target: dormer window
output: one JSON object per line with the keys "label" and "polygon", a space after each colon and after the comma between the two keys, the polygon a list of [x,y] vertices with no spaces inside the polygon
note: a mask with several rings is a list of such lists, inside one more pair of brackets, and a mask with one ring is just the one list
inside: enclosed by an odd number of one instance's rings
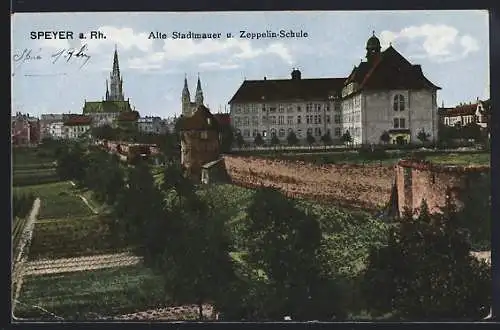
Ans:
{"label": "dormer window", "polygon": [[207,124],[210,125],[211,123],[211,119],[209,118],[207,118]]}
{"label": "dormer window", "polygon": [[206,131],[201,131],[200,136],[200,138],[205,140],[208,139],[208,132]]}

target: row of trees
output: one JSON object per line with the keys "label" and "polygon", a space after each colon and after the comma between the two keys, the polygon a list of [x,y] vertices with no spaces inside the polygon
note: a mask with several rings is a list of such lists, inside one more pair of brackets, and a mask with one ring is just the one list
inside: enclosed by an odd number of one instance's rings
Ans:
{"label": "row of trees", "polygon": [[[146,265],[165,277],[165,294],[170,297],[169,303],[198,303],[199,317],[203,319],[203,303],[211,303],[229,320],[282,320],[288,314],[295,320],[328,320],[346,318],[350,307],[343,302],[341,279],[323,255],[321,249],[325,243],[319,222],[310,212],[298,209],[295,203],[273,188],[258,188],[246,212],[238,247],[229,230],[227,217],[212,194],[200,195],[194,184],[183,176],[179,164],[174,161],[168,163],[163,172],[163,182],[157,183],[148,165],[142,162],[126,170],[115,157],[98,151],[82,154],[76,146],[61,153],[61,160],[81,158],[75,162],[61,161],[59,167],[81,167],[83,175],[73,178],[93,189],[99,199],[110,206],[114,216],[108,218],[108,225],[117,238],[137,247],[136,252],[144,258]],[[375,313],[392,312],[398,319],[409,319],[463,317],[477,319],[490,302],[490,276],[486,266],[470,257],[470,235],[455,221],[457,213],[450,203],[442,215],[430,215],[424,203],[419,218],[407,213],[389,232],[386,246],[373,248],[361,280],[362,294],[358,302],[365,309]],[[82,174],[78,169],[61,168],[58,172],[73,176]],[[237,247],[240,255],[238,263],[231,256]]]}
{"label": "row of trees", "polygon": [[[290,146],[294,146],[299,145],[300,141],[294,131],[290,131],[286,137],[286,143]],[[326,146],[331,145],[335,142],[334,141],[329,131],[320,137],[320,141]],[[241,133],[237,132],[235,136],[235,141],[237,146],[241,148],[245,145],[245,141]],[[260,133],[258,133],[254,138],[254,144],[257,146],[263,146],[266,142]],[[350,131],[346,131],[339,140],[343,143],[352,143],[352,138],[349,132]],[[276,146],[281,144],[282,142],[276,134],[272,134],[269,143],[272,146]],[[309,131],[306,136],[306,142],[311,146],[317,142],[315,137]]]}
{"label": "row of trees", "polygon": [[35,197],[33,193],[27,193],[29,194],[21,193],[14,193],[13,196],[13,205],[12,203],[13,211],[13,216],[16,217],[21,218],[25,218],[30,212],[32,208]]}

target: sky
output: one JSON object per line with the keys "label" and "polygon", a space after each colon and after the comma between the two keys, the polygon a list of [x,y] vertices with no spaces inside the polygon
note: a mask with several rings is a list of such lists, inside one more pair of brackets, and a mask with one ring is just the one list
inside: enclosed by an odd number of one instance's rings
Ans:
{"label": "sky", "polygon": [[[12,16],[12,110],[38,116],[45,113],[81,113],[85,101],[100,101],[105,96],[106,80],[111,72],[114,48],[118,50],[125,97],[142,116],[172,117],[181,113],[181,93],[186,76],[193,101],[198,74],[201,80],[206,105],[214,112],[229,110],[228,102],[244,80],[275,79],[288,79],[293,68],[300,68],[303,78],[347,77],[366,55],[366,42],[373,32],[380,38],[383,50],[390,44],[412,63],[421,65],[425,76],[443,89],[438,92],[438,104],[447,106],[489,98],[489,32],[487,11],[387,11],[339,12],[313,11],[303,12],[284,12],[84,13],[17,13]],[[307,33],[307,37],[295,38],[240,38],[240,30],[249,33],[261,33],[269,30],[275,32],[282,30]],[[31,39],[31,31],[72,31],[76,39]],[[219,39],[200,40],[171,38],[175,31],[183,33],[222,33]],[[84,44],[87,58],[73,56],[67,61],[65,57],[73,48],[75,56]],[[101,31],[107,39],[90,39],[90,31]],[[149,39],[151,32],[167,33],[167,39]],[[86,39],[78,40],[79,33],[84,33]],[[231,33],[233,37],[227,39],[227,33]]]}

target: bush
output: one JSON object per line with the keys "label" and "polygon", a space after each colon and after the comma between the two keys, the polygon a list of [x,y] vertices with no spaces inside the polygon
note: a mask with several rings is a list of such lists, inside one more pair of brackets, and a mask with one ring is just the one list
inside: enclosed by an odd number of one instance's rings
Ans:
{"label": "bush", "polygon": [[358,154],[364,158],[368,160],[380,160],[389,158],[389,154],[385,151],[385,149],[379,146],[364,146],[358,149]]}
{"label": "bush", "polygon": [[13,216],[16,217],[23,218],[27,216],[31,210],[35,197],[33,193],[26,194],[22,193],[14,193],[13,196]]}
{"label": "bush", "polygon": [[373,249],[369,258],[369,264],[365,273],[364,291],[366,296],[367,307],[371,310],[383,314],[393,312],[400,319],[426,321],[448,320],[460,318],[464,320],[477,320],[485,316],[484,311],[491,303],[491,276],[489,268],[485,263],[478,261],[470,255],[471,248],[466,235],[458,225],[457,213],[449,201],[442,214],[429,214],[427,206],[423,203],[418,217],[414,218],[412,213],[407,213],[388,235],[388,246]]}

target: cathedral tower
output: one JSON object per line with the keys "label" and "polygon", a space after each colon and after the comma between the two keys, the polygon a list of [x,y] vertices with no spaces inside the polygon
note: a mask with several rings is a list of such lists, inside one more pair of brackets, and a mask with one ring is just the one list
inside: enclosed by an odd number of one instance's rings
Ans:
{"label": "cathedral tower", "polygon": [[187,77],[185,77],[184,82],[184,86],[182,92],[182,100],[181,98],[182,106],[182,115],[187,116],[191,115],[191,103],[190,94],[187,81]]}
{"label": "cathedral tower", "polygon": [[369,38],[366,45],[366,52],[367,50],[366,57],[368,61],[368,62],[372,62],[374,59],[380,55],[381,47],[380,41],[375,35],[375,31],[373,31],[372,37]]}
{"label": "cathedral tower", "polygon": [[198,78],[196,92],[195,99],[196,107],[203,105],[203,100],[204,102],[203,96],[203,92],[201,86],[200,78],[198,74]]}
{"label": "cathedral tower", "polygon": [[122,90],[123,80],[120,74],[119,64],[117,50],[115,45],[114,57],[113,60],[113,68],[110,74],[110,85],[108,91],[108,83],[106,83],[106,101],[124,101],[123,88]]}

